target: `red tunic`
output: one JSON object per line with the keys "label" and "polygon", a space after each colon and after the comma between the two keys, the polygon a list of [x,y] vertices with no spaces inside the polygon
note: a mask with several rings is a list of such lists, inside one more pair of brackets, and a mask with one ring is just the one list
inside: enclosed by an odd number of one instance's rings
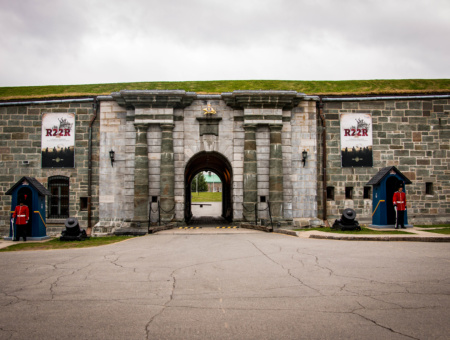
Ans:
{"label": "red tunic", "polygon": [[394,206],[397,206],[397,209],[400,211],[404,211],[406,208],[406,196],[405,192],[398,192],[398,191],[394,193],[393,198],[393,202]]}
{"label": "red tunic", "polygon": [[16,218],[17,216],[16,223],[16,224],[21,225],[26,225],[29,219],[29,210],[27,206],[25,205],[22,206],[18,205],[18,207],[17,205],[13,214],[13,218]]}

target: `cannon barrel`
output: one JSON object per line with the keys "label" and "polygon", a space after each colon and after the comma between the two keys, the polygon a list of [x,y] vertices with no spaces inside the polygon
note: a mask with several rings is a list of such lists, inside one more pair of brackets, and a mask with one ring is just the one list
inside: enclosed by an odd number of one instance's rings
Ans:
{"label": "cannon barrel", "polygon": [[71,236],[78,236],[81,231],[77,218],[70,217],[69,219],[68,217],[64,223],[66,228],[66,235]]}
{"label": "cannon barrel", "polygon": [[341,216],[341,223],[346,224],[353,224],[356,217],[356,213],[355,210],[348,208],[344,210]]}

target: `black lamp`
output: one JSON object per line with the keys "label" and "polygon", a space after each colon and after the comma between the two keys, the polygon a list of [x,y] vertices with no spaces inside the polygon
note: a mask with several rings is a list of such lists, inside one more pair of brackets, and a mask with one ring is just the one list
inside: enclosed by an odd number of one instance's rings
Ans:
{"label": "black lamp", "polygon": [[305,150],[303,150],[302,155],[303,168],[305,166],[307,157],[307,151]]}
{"label": "black lamp", "polygon": [[113,164],[115,160],[115,152],[111,149],[109,152],[109,154],[111,162],[111,166],[113,167]]}

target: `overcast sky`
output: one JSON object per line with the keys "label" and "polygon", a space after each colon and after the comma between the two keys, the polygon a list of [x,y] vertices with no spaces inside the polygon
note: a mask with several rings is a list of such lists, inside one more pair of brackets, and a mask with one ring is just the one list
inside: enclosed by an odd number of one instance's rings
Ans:
{"label": "overcast sky", "polygon": [[258,79],[301,80],[391,79],[406,78],[450,78],[450,0],[213,0],[0,0],[0,86],[107,83],[149,81]]}

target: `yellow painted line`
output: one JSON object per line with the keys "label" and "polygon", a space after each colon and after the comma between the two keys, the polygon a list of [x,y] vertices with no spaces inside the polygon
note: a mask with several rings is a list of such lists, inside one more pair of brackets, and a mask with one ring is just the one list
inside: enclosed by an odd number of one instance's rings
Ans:
{"label": "yellow painted line", "polygon": [[43,223],[45,228],[47,228],[46,223],[44,221],[42,216],[39,211],[35,211],[33,212],[39,214],[40,218],[41,218],[42,222]]}
{"label": "yellow painted line", "polygon": [[385,202],[385,200],[380,200],[377,205],[372,215],[372,218],[375,213],[378,207],[381,202]]}

